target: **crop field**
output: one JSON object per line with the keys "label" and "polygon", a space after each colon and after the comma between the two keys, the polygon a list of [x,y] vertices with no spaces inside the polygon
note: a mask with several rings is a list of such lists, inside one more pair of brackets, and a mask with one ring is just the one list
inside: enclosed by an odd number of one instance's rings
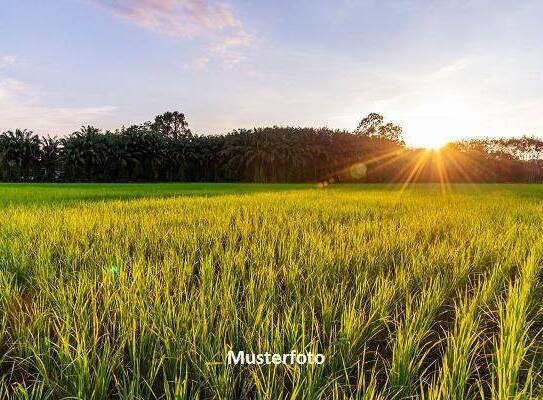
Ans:
{"label": "crop field", "polygon": [[[320,189],[313,185],[147,184],[137,185],[43,185],[0,185],[0,399],[412,399],[520,399],[543,398],[543,357],[540,331],[543,326],[543,294],[541,278],[543,259],[543,185],[414,185],[403,190],[396,186],[362,185],[334,185]],[[325,360],[321,365],[228,365],[228,350],[250,353],[323,353]]]}

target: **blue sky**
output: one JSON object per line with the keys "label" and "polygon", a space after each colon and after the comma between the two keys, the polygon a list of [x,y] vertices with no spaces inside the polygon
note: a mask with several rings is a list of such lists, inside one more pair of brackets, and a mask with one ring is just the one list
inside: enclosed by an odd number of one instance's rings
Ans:
{"label": "blue sky", "polygon": [[201,134],[223,133],[236,128],[280,124],[354,129],[361,118],[370,112],[380,112],[386,119],[402,125],[407,142],[412,145],[435,145],[448,140],[476,136],[518,136],[524,134],[543,135],[543,1],[440,0],[304,0],[292,1],[224,0],[2,0],[0,7],[0,130],[27,128],[41,134],[64,135],[87,123],[110,129],[151,119],[167,109],[184,111],[194,132]]}

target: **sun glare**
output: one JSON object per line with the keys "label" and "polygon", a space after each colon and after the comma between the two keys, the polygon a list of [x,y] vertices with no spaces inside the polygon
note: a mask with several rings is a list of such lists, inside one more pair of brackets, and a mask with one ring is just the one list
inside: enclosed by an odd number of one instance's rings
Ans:
{"label": "sun glare", "polygon": [[428,150],[438,150],[446,146],[446,145],[452,141],[440,136],[437,135],[433,136],[429,136],[425,137],[417,138],[417,140],[413,140],[412,147],[424,148]]}
{"label": "sun glare", "polygon": [[432,142],[427,144],[423,146],[426,150],[435,151],[439,150],[446,146],[447,142],[445,141],[435,141],[437,142]]}

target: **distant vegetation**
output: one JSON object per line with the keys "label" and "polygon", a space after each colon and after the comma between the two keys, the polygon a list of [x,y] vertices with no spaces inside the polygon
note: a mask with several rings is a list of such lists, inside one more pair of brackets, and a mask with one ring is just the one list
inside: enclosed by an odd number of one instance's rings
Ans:
{"label": "distant vegetation", "polygon": [[10,131],[0,134],[0,181],[16,182],[168,182],[177,181],[200,182],[339,182],[353,181],[376,182],[403,182],[407,181],[430,182],[445,181],[458,182],[543,182],[543,141],[532,137],[501,139],[472,140],[450,144],[439,152],[432,153],[424,150],[407,148],[402,139],[400,126],[385,122],[382,116],[372,113],[362,120],[354,132],[324,128],[274,127],[237,130],[224,135],[210,136],[193,135],[182,113],[168,112],[156,117],[155,121],[123,128],[115,131],[105,131],[89,126],[64,138],[41,137],[29,131],[21,130]]}

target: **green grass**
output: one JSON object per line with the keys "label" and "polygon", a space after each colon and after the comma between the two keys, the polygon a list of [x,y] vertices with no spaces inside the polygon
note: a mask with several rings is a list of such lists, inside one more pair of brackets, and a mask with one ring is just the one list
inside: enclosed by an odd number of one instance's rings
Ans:
{"label": "green grass", "polygon": [[[542,326],[543,186],[515,185],[456,185],[444,194],[439,185],[418,185],[401,192],[397,186],[369,185],[336,185],[320,191],[315,185],[237,185],[223,184],[75,185],[0,185],[0,399],[107,399],[191,399],[320,399],[542,399],[543,359],[540,330]],[[229,349],[250,352],[322,352],[327,358],[321,366],[226,366],[226,355]]]}

